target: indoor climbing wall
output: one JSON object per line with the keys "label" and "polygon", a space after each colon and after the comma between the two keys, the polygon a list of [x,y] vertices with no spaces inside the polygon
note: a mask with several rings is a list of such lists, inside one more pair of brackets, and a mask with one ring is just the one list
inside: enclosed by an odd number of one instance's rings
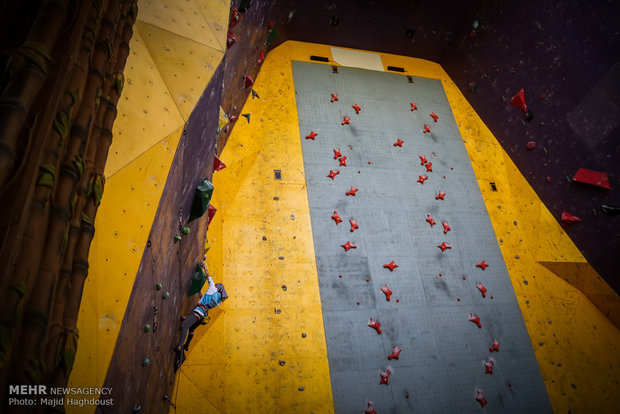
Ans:
{"label": "indoor climbing wall", "polygon": [[495,412],[552,412],[527,331],[470,162],[440,80],[300,62],[292,62],[304,162],[334,402],[335,412],[378,412],[418,410],[422,412],[474,412],[485,406]]}

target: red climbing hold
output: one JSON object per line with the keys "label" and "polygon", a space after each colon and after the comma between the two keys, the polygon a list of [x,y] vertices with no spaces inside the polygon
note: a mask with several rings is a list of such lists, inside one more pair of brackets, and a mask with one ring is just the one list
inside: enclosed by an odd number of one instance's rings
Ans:
{"label": "red climbing hold", "polygon": [[335,177],[335,176],[339,174],[340,173],[339,170],[330,170],[330,172],[327,176],[327,177],[332,179],[333,181]]}
{"label": "red climbing hold", "polygon": [[359,113],[362,108],[360,107],[356,104],[355,103],[352,107],[356,112],[356,114],[360,114]]}
{"label": "red climbing hold", "polygon": [[341,125],[350,124],[350,118],[346,116],[344,116],[343,121],[342,123],[341,121]]}
{"label": "red climbing hold", "polygon": [[609,190],[611,189],[608,177],[606,173],[591,170],[583,168],[580,168],[577,172],[573,178],[573,180],[579,182],[596,186]]}
{"label": "red climbing hold", "polygon": [[425,180],[429,179],[428,178],[428,176],[419,176],[419,179],[416,181],[422,184],[423,185]]}
{"label": "red climbing hold", "polygon": [[381,328],[380,330],[381,323],[373,320],[374,319],[370,318],[368,324],[368,326],[376,330],[378,334],[381,334]]}
{"label": "red climbing hold", "polygon": [[445,243],[445,242],[441,243],[443,244],[436,246],[442,250],[442,253],[446,251],[445,250],[453,248],[452,247],[452,246]]}
{"label": "red climbing hold", "polygon": [[357,248],[357,246],[349,241],[346,242],[348,243],[341,245],[345,250],[347,253],[350,249],[354,248]]}
{"label": "red climbing hold", "polygon": [[431,172],[433,171],[432,168],[432,162],[428,162],[430,163],[425,164],[426,170],[427,172]]}
{"label": "red climbing hold", "polygon": [[485,369],[485,374],[493,374],[493,366],[495,362],[493,359],[489,359],[489,361],[485,361],[484,363]]}
{"label": "red climbing hold", "polygon": [[345,156],[341,156],[343,157],[338,158],[339,163],[340,161],[340,166],[347,166],[346,161],[347,157]]}
{"label": "red climbing hold", "polygon": [[230,30],[228,30],[227,37],[227,49],[231,49],[230,48],[237,40],[237,39],[234,33]]}
{"label": "red climbing hold", "polygon": [[489,349],[490,352],[499,352],[499,347],[501,343],[496,339],[493,339],[493,341],[492,345]]}
{"label": "red climbing hold", "polygon": [[444,200],[445,195],[446,194],[440,191],[438,195],[434,198],[437,200],[439,199]]}
{"label": "red climbing hold", "polygon": [[561,223],[563,227],[582,221],[581,219],[565,211],[563,211],[561,215]]}
{"label": "red climbing hold", "polygon": [[537,143],[534,141],[530,141],[526,144],[526,148],[529,150],[534,150],[536,147]]}
{"label": "red climbing hold", "polygon": [[232,29],[242,18],[242,16],[240,12],[235,8],[233,8],[233,10],[231,14],[231,18],[229,27]]}
{"label": "red climbing hold", "polygon": [[380,289],[385,295],[387,301],[390,301],[391,296],[393,292],[388,288],[387,284],[385,284],[385,286]]}
{"label": "red climbing hold", "polygon": [[394,344],[392,354],[388,355],[388,360],[396,359],[397,360],[399,359],[399,355],[402,350],[403,349],[399,348],[395,345]]}
{"label": "red climbing hold", "polygon": [[430,127],[426,124],[425,123],[423,133],[430,133],[431,131],[430,132]]}
{"label": "red climbing hold", "polygon": [[306,136],[306,139],[310,139],[315,140],[316,136],[318,136],[318,134],[312,131],[311,132],[310,134]]}
{"label": "red climbing hold", "polygon": [[359,227],[356,220],[354,219],[350,219],[352,220],[349,220],[351,227],[350,232],[353,232],[354,230],[359,228]]}
{"label": "red climbing hold", "polygon": [[485,296],[486,298],[487,287],[486,289],[480,281],[476,287],[482,294],[483,299]]}
{"label": "red climbing hold", "polygon": [[435,123],[437,123],[438,117],[434,112],[428,115],[431,116],[433,119]]}
{"label": "red climbing hold", "polygon": [[510,101],[511,104],[517,108],[522,110],[525,114],[527,112],[527,108],[526,106],[524,93],[524,89],[522,88]]}
{"label": "red climbing hold", "polygon": [[335,210],[334,209],[334,213],[331,217],[336,223],[337,226],[340,222],[344,222],[343,221],[338,214],[339,213]]}
{"label": "red climbing hold", "polygon": [[381,379],[379,385],[384,384],[389,385],[389,376],[391,372],[391,370],[389,367],[385,372],[381,371],[380,373]]}
{"label": "red climbing hold", "polygon": [[244,85],[245,89],[247,89],[253,86],[254,82],[251,76],[249,75],[244,75]]}
{"label": "red climbing hold", "polygon": [[419,157],[421,161],[421,165],[424,165],[428,163],[428,162],[425,156],[421,155],[419,155]]}
{"label": "red climbing hold", "polygon": [[416,104],[414,103],[410,103],[411,107],[411,111],[417,110],[418,109]]}
{"label": "red climbing hold", "polygon": [[365,414],[377,414],[375,410],[374,411],[373,403],[372,401],[368,401],[368,408],[365,410]]}
{"label": "red climbing hold", "polygon": [[476,267],[478,267],[482,269],[483,271],[489,266],[484,259],[481,263],[476,264]]}
{"label": "red climbing hold", "polygon": [[226,168],[226,164],[221,161],[217,156],[214,156],[214,171],[220,171]]}
{"label": "red climbing hold", "polygon": [[484,408],[484,407],[487,403],[486,399],[483,396],[482,391],[481,389],[477,389],[477,394],[475,399],[479,402],[482,408]]}
{"label": "red climbing hold", "polygon": [[446,222],[442,222],[443,228],[444,226],[444,232],[442,233],[447,234],[447,232],[451,230],[451,229],[448,223]]}
{"label": "red climbing hold", "polygon": [[351,187],[351,189],[347,192],[346,193],[347,196],[351,195],[352,196],[356,196],[356,192],[358,191],[358,188]]}
{"label": "red climbing hold", "polygon": [[259,56],[257,60],[257,66],[259,66],[264,62],[265,58],[265,51],[263,50],[261,50],[259,54]]}
{"label": "red climbing hold", "polygon": [[480,318],[472,313],[470,313],[468,319],[470,321],[474,323],[480,328],[482,327],[481,323],[480,322]]}
{"label": "red climbing hold", "polygon": [[331,94],[331,102],[333,103],[335,101],[339,101],[338,96],[337,94]]}
{"label": "red climbing hold", "polygon": [[430,227],[432,228],[436,223],[432,217],[432,216],[429,212],[427,215],[427,219],[425,221],[429,223]]}
{"label": "red climbing hold", "polygon": [[208,209],[208,225],[210,224],[217,210],[215,207],[209,204]]}
{"label": "red climbing hold", "polygon": [[395,268],[400,267],[393,261],[391,261],[391,263],[383,265],[383,268],[387,268],[391,271],[393,271]]}
{"label": "red climbing hold", "polygon": [[392,145],[402,147],[402,144],[405,142],[400,139],[396,139],[398,140]]}
{"label": "red climbing hold", "polygon": [[342,157],[342,155],[340,151],[340,149],[333,149],[334,153],[334,159],[338,159],[338,158]]}

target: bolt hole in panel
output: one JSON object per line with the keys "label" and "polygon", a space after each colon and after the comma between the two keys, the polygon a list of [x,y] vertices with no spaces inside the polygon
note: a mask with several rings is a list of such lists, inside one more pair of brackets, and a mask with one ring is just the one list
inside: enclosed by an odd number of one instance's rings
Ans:
{"label": "bolt hole in panel", "polygon": [[[475,396],[480,388],[487,403],[484,410],[503,413],[552,412],[532,346],[475,176],[440,80],[417,77],[406,89],[401,86],[410,80],[401,74],[294,61],[293,68],[301,140],[334,402],[336,413],[362,413],[371,401],[376,412],[439,412],[478,413],[482,409]],[[357,226],[352,233],[349,226],[334,224],[334,210],[345,224],[354,219]],[[390,369],[389,384],[380,384],[380,373]],[[345,167],[334,156],[334,148],[347,157]],[[495,338],[502,343],[499,352],[488,351]],[[402,349],[398,359],[387,360],[395,346]],[[493,357],[493,374],[485,374],[485,364]],[[368,325],[371,320],[381,324],[381,334]],[[305,139],[309,131],[320,131],[315,140]],[[432,170],[420,163],[422,154],[432,166]],[[399,265],[391,271],[383,266],[393,261]],[[470,314],[480,319],[480,325],[470,322]],[[432,227],[426,220],[430,214],[437,223]],[[484,298],[479,291],[479,283],[487,289]],[[417,182],[420,175],[428,176],[423,185]],[[489,265],[483,270],[475,265],[484,261]],[[355,196],[345,195],[353,187],[357,189]],[[443,251],[437,247],[444,243],[452,247]],[[331,170],[340,171],[333,179],[328,176]],[[443,223],[449,223],[450,231],[444,233]],[[357,248],[343,249],[348,241]],[[385,285],[392,292],[386,301]],[[343,125],[343,118],[348,116],[350,123]],[[340,76],[331,76],[336,68]],[[426,124],[431,133],[423,133]],[[418,107],[412,112],[411,101]],[[353,106],[362,108],[358,115]],[[403,146],[393,146],[400,139]],[[331,102],[335,93],[339,101]]]}

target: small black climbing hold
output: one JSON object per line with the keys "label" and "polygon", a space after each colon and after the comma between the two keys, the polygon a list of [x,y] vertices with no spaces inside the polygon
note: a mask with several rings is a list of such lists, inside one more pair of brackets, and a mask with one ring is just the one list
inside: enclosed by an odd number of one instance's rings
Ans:
{"label": "small black climbing hold", "polygon": [[530,111],[528,110],[525,114],[525,120],[528,122],[532,121],[533,117],[534,119],[534,114]]}
{"label": "small black climbing hold", "polygon": [[273,199],[276,201],[280,200],[279,199],[278,195],[277,197],[276,195]]}
{"label": "small black climbing hold", "polygon": [[279,256],[280,261],[281,260],[284,260],[284,256]]}
{"label": "small black climbing hold", "polygon": [[305,333],[303,333],[301,334],[302,338],[306,338],[307,336],[307,334]]}
{"label": "small black climbing hold", "polygon": [[257,98],[261,99],[260,98],[260,97],[257,92],[253,89],[251,90],[252,98],[252,99]]}
{"label": "small black climbing hold", "polygon": [[275,309],[275,313],[278,314],[282,313],[281,312],[281,309]]}
{"label": "small black climbing hold", "polygon": [[282,289],[283,291],[287,291],[287,286],[286,285],[282,285]]}
{"label": "small black climbing hold", "polygon": [[297,389],[300,391],[304,391],[305,389],[305,387],[303,386],[301,386]]}
{"label": "small black climbing hold", "polygon": [[245,113],[247,114],[242,114],[240,115],[244,117],[247,119],[248,125],[250,122],[250,118],[251,114],[249,113]]}
{"label": "small black climbing hold", "polygon": [[169,397],[166,393],[162,398],[163,401],[165,401],[169,400]]}
{"label": "small black climbing hold", "polygon": [[143,361],[142,365],[145,367],[148,367],[149,366],[151,362],[149,358],[144,358]]}
{"label": "small black climbing hold", "polygon": [[574,390],[577,386],[575,384],[571,384],[571,386]]}
{"label": "small black climbing hold", "polygon": [[132,410],[133,412],[137,412],[141,410],[142,407],[141,406],[136,404],[137,405],[134,405]]}
{"label": "small black climbing hold", "polygon": [[267,239],[266,235],[265,237],[264,235],[262,238],[263,241],[266,241]]}
{"label": "small black climbing hold", "polygon": [[286,362],[287,361],[281,360],[279,360],[279,362],[280,366],[284,366]]}
{"label": "small black climbing hold", "polygon": [[242,0],[238,8],[238,11],[242,13],[244,13],[250,8],[252,1],[253,0]]}
{"label": "small black climbing hold", "polygon": [[620,207],[613,207],[605,205],[601,205],[601,208],[604,213],[610,216],[615,216],[619,214],[620,214]]}
{"label": "small black climbing hold", "polygon": [[146,245],[148,249],[149,247],[150,249],[151,245],[152,245],[150,240],[148,240]]}

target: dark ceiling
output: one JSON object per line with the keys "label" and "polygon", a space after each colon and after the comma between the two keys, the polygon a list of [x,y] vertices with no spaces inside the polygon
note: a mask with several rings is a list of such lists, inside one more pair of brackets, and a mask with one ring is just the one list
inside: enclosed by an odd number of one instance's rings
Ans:
{"label": "dark ceiling", "polygon": [[[620,207],[618,180],[620,176],[620,2],[597,0],[588,2],[576,1],[351,1],[317,1],[310,2],[277,2],[274,21],[280,34],[275,45],[288,40],[295,40],[419,57],[440,63],[459,87],[551,212],[559,221],[562,211],[568,211],[584,220],[565,229],[587,259],[616,291],[620,292],[620,218],[602,212],[601,205]],[[580,167],[607,173],[612,187],[610,191],[570,181]],[[535,115],[531,122],[525,122],[523,113],[506,102],[523,87],[528,107]],[[535,150],[525,148],[528,141],[537,141]],[[471,32],[474,20],[480,21],[474,37]],[[479,88],[473,93],[468,87],[473,80]]]}

